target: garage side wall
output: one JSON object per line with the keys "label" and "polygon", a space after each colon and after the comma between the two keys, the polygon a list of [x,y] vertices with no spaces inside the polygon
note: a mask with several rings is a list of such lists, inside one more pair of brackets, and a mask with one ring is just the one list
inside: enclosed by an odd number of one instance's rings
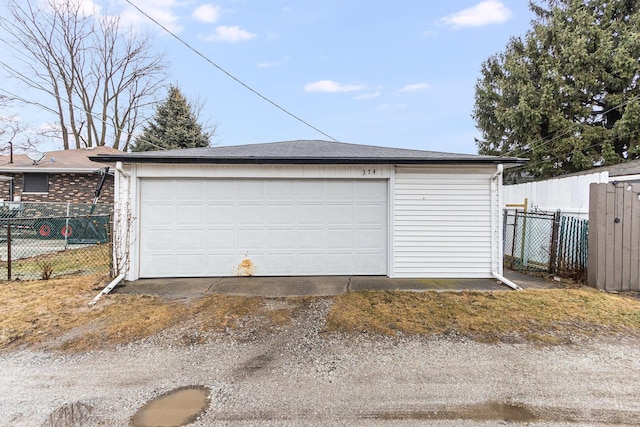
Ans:
{"label": "garage side wall", "polygon": [[420,277],[439,278],[492,278],[492,217],[494,213],[491,204],[491,178],[495,171],[495,166],[475,168],[447,167],[398,167],[395,172],[393,198],[393,277],[402,278]]}

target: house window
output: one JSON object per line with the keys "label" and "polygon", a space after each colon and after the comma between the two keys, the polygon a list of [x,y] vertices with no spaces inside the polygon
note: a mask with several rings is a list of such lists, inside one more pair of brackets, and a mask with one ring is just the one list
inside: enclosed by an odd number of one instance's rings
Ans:
{"label": "house window", "polygon": [[47,193],[48,191],[49,181],[48,174],[36,173],[25,173],[23,176],[23,192],[28,193]]}

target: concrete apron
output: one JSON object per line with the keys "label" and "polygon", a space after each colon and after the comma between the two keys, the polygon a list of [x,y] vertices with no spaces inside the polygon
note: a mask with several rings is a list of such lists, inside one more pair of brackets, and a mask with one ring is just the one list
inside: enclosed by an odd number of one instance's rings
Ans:
{"label": "concrete apron", "polygon": [[[198,278],[171,278],[141,279],[118,286],[114,291],[115,293],[152,294],[174,297],[198,296],[215,293],[233,295],[276,297],[299,296],[330,296],[353,291],[376,290],[433,291],[479,291],[512,290],[508,287],[495,279],[391,279],[385,276],[303,276],[301,277],[230,277]],[[524,288],[551,288],[554,284],[543,279],[506,271],[505,277]]]}

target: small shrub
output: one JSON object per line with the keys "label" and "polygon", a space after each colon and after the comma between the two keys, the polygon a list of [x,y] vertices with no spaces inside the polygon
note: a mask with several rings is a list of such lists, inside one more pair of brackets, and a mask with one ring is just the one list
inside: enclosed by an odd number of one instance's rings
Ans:
{"label": "small shrub", "polygon": [[40,264],[41,272],[41,276],[42,280],[48,280],[51,278],[53,271],[53,266],[51,262],[49,261],[45,261],[41,263]]}

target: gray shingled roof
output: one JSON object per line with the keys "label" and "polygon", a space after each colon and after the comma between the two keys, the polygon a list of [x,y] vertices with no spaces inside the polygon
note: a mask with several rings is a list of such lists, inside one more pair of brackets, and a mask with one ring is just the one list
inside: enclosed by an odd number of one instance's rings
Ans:
{"label": "gray shingled roof", "polygon": [[484,156],[465,154],[459,154],[354,144],[316,140],[291,141],[256,144],[175,150],[100,155],[91,157],[91,160],[102,162],[147,163],[282,163],[309,164],[352,164],[365,162],[381,164],[386,163],[420,164],[429,163],[521,163],[527,160],[510,157]]}

